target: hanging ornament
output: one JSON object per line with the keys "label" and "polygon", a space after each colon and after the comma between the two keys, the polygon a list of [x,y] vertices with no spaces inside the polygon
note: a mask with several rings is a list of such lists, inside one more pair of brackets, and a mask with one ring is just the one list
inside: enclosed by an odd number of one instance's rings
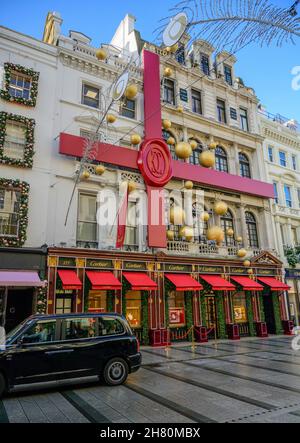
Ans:
{"label": "hanging ornament", "polygon": [[171,224],[176,225],[181,225],[184,223],[185,219],[185,213],[183,209],[179,206],[174,206],[176,207],[172,207],[170,211],[170,220]]}
{"label": "hanging ornament", "polygon": [[178,142],[175,148],[175,152],[178,158],[182,159],[186,159],[190,157],[192,154],[192,149],[190,144],[186,142]]}
{"label": "hanging ornament", "polygon": [[237,255],[238,257],[243,258],[247,255],[247,250],[243,248],[239,250],[238,249]]}
{"label": "hanging ornament", "polygon": [[194,150],[197,148],[198,144],[196,140],[190,140],[189,142],[193,151]]}
{"label": "hanging ornament", "polygon": [[137,145],[141,143],[141,136],[138,134],[135,134],[131,135],[131,144],[133,145]]}
{"label": "hanging ornament", "polygon": [[226,232],[229,237],[233,237],[234,233],[233,229],[232,228],[228,228],[226,231]]}
{"label": "hanging ornament", "polygon": [[207,222],[209,221],[210,217],[209,213],[205,211],[205,212],[202,213],[200,217],[202,221]]}
{"label": "hanging ornament", "polygon": [[107,122],[112,124],[115,123],[116,119],[116,116],[112,114],[107,114],[106,118]]}
{"label": "hanging ornament", "polygon": [[221,227],[217,226],[211,226],[207,231],[207,238],[208,240],[221,241],[223,236],[224,236],[224,233]]}
{"label": "hanging ornament", "polygon": [[174,137],[170,136],[167,140],[167,144],[170,145],[174,146],[176,142]]}
{"label": "hanging ornament", "polygon": [[253,275],[254,273],[253,269],[251,268],[249,269],[247,270],[249,271],[247,271],[249,275]]}
{"label": "hanging ornament", "polygon": [[171,77],[173,75],[173,71],[170,67],[166,67],[164,70],[164,76],[167,77]]}
{"label": "hanging ornament", "polygon": [[82,178],[86,180],[90,178],[90,174],[89,171],[85,170],[84,172],[83,170],[82,177]]}
{"label": "hanging ornament", "polygon": [[184,185],[185,189],[190,190],[192,190],[194,185],[192,181],[186,181]]}
{"label": "hanging ornament", "polygon": [[245,260],[243,264],[245,267],[249,267],[251,264],[252,263],[248,260]]}
{"label": "hanging ornament", "polygon": [[117,101],[121,99],[125,92],[128,84],[129,78],[129,73],[130,72],[126,71],[118,78],[113,86],[112,91],[112,96],[114,101]]}
{"label": "hanging ornament", "polygon": [[214,205],[214,212],[218,215],[222,216],[226,214],[228,210],[228,207],[226,203],[222,201],[217,201]]}
{"label": "hanging ornament", "polygon": [[179,235],[180,237],[184,237],[187,241],[192,241],[194,237],[194,231],[192,227],[188,226],[183,226],[179,231]]}
{"label": "hanging ornament", "polygon": [[138,90],[137,86],[135,84],[131,84],[127,86],[125,91],[125,95],[127,99],[132,100],[136,97]]}
{"label": "hanging ornament", "polygon": [[173,241],[175,236],[174,233],[175,232],[171,230],[167,230],[167,238],[169,241]]}
{"label": "hanging ornament", "polygon": [[213,142],[209,144],[209,149],[213,150],[217,148],[218,144],[217,146],[217,143]]}
{"label": "hanging ornament", "polygon": [[128,184],[128,192],[129,194],[133,192],[137,189],[137,186],[135,182],[134,181],[130,181]]}
{"label": "hanging ornament", "polygon": [[179,113],[183,113],[184,111],[184,109],[182,105],[180,105],[177,107],[177,110]]}
{"label": "hanging ornament", "polygon": [[166,120],[163,120],[162,124],[164,129],[167,130],[171,128],[172,124],[170,120],[164,119]]}
{"label": "hanging ornament", "polygon": [[95,168],[95,173],[98,175],[102,175],[105,171],[106,170],[105,166],[101,165],[97,165]]}
{"label": "hanging ornament", "polygon": [[102,61],[106,59],[107,57],[107,53],[105,49],[101,48],[97,49],[95,54],[97,59]]}
{"label": "hanging ornament", "polygon": [[215,164],[215,156],[212,152],[208,151],[204,151],[199,155],[199,159],[201,166],[209,168],[209,167],[213,167]]}
{"label": "hanging ornament", "polygon": [[236,239],[237,243],[242,243],[243,239],[241,236],[238,236]]}

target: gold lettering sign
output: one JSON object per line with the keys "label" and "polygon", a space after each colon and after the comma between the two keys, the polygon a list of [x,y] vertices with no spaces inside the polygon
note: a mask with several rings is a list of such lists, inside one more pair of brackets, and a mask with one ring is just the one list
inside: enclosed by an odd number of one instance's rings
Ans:
{"label": "gold lettering sign", "polygon": [[58,265],[64,267],[76,267],[76,259],[72,257],[59,257]]}
{"label": "gold lettering sign", "polygon": [[274,272],[276,271],[269,269],[259,269],[258,271],[258,275],[274,275]]}
{"label": "gold lettering sign", "polygon": [[188,272],[188,273],[192,272],[192,267],[191,265],[177,264],[165,264],[165,271],[169,271],[184,272]]}
{"label": "gold lettering sign", "polygon": [[201,273],[205,272],[212,273],[223,273],[224,271],[223,267],[204,266],[200,266],[199,268],[199,272]]}
{"label": "gold lettering sign", "polygon": [[142,262],[124,262],[123,268],[129,270],[127,269],[134,270],[146,270],[146,263]]}
{"label": "gold lettering sign", "polygon": [[110,260],[101,260],[91,259],[87,259],[86,263],[86,267],[94,268],[107,269],[112,269],[113,267],[113,262]]}
{"label": "gold lettering sign", "polygon": [[245,268],[231,268],[230,270],[231,274],[240,273],[245,274],[243,273],[247,273],[247,269]]}

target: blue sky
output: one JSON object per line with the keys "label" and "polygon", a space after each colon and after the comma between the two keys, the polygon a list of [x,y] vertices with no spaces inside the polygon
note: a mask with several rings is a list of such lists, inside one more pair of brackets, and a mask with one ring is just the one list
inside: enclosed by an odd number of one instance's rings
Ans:
{"label": "blue sky", "polygon": [[[117,26],[126,13],[132,13],[137,19],[136,27],[146,40],[153,40],[153,31],[157,26],[160,19],[167,15],[168,8],[180,0],[116,0],[112,1],[102,0],[86,0],[82,1],[60,0],[14,0],[14,8],[11,8],[10,2],[2,2],[0,14],[0,24],[40,39],[43,33],[44,21],[48,11],[59,11],[63,19],[63,31],[66,35],[70,29],[81,31],[92,38],[95,46],[110,40]],[[253,87],[261,101],[270,113],[279,113],[287,117],[297,119],[300,123],[300,90],[294,91],[291,85],[293,77],[291,71],[294,66],[300,66],[300,38],[296,45],[289,44],[281,48],[273,47],[262,49],[256,45],[250,45],[237,53],[238,62],[236,66],[236,74],[241,77],[247,85]],[[294,0],[271,0],[273,4],[285,7],[290,7]]]}

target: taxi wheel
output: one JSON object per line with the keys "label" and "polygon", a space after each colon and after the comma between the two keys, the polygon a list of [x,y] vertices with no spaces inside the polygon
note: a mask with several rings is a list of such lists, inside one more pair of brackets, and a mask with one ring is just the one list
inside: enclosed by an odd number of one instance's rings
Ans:
{"label": "taxi wheel", "polygon": [[128,365],[124,359],[120,358],[114,358],[110,360],[109,360],[105,366],[103,373],[103,378],[106,384],[111,386],[115,386],[123,384],[126,380],[128,375]]}

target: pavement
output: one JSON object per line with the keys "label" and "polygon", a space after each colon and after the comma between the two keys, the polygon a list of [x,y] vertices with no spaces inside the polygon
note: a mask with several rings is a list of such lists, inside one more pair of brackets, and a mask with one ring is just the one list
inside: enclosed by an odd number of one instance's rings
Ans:
{"label": "pavement", "polygon": [[255,422],[282,423],[300,423],[300,351],[294,351],[291,347],[292,337],[282,336],[272,336],[268,338],[245,338],[238,341],[212,341],[192,347],[190,343],[180,343],[168,348],[142,347],[143,367],[137,372],[130,375],[126,384],[118,387],[108,387],[90,379],[81,384],[70,382],[53,386],[29,386],[24,390],[9,394],[0,401],[0,423],[88,423],[212,423],[216,422],[245,423]]}

